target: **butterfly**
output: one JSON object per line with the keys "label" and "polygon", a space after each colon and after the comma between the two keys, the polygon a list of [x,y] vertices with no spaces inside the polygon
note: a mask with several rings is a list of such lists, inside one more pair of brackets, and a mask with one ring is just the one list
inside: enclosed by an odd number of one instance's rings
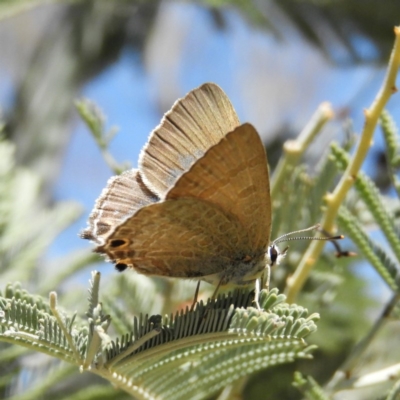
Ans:
{"label": "butterfly", "polygon": [[130,268],[145,275],[195,279],[208,282],[218,287],[230,284],[240,286],[252,284],[271,266],[283,256],[274,244],[270,245],[271,219],[271,204],[267,158],[263,144],[255,128],[249,123],[241,124],[229,99],[220,87],[212,83],[206,83],[190,92],[183,98],[177,101],[151,134],[139,157],[139,167],[112,177],[96,202],[88,221],[88,226],[80,236],[96,243],[95,251],[103,255],[121,271]]}

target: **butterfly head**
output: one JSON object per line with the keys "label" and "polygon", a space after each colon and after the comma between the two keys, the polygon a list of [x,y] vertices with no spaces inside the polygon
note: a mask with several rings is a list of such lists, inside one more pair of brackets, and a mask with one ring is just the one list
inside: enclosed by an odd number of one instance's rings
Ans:
{"label": "butterfly head", "polygon": [[331,241],[335,244],[335,241],[343,238],[342,234],[338,236],[314,237],[303,236],[297,237],[289,237],[291,235],[317,229],[318,231],[321,225],[317,224],[314,226],[285,234],[279,237],[275,240],[272,243],[268,248],[266,256],[267,256],[267,264],[271,267],[275,265],[279,265],[281,261],[286,255],[289,247],[287,247],[281,252],[278,247],[278,244],[286,241],[301,240],[316,240]]}
{"label": "butterfly head", "polygon": [[271,243],[273,244],[268,247],[267,254],[267,264],[271,267],[275,265],[279,265],[282,260],[286,255],[289,247],[287,247],[281,252],[280,250],[275,243]]}

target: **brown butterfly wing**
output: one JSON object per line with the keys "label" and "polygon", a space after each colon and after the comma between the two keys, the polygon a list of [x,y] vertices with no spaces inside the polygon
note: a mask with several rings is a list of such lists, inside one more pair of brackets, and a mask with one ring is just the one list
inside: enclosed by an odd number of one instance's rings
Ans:
{"label": "brown butterfly wing", "polygon": [[[189,199],[169,200],[142,208],[132,217],[115,229],[108,239],[105,245],[97,248],[97,252],[104,253],[113,261],[117,263],[117,268],[122,270],[126,266],[131,266],[142,274],[174,277],[191,278],[201,277],[221,272],[234,262],[235,257],[245,258],[250,248],[247,236],[238,220],[234,216],[227,214],[214,205],[201,200]],[[242,254],[237,250],[242,248]]]}
{"label": "brown butterfly wing", "polygon": [[266,248],[269,244],[271,225],[271,210],[269,180],[267,161],[265,150],[261,140],[255,128],[249,124],[243,124],[231,132],[194,164],[190,170],[181,177],[167,195],[166,199],[176,199],[190,197],[201,199],[216,205],[226,212],[235,216],[240,222],[244,231],[248,233],[253,251]]}
{"label": "brown butterfly wing", "polygon": [[107,254],[110,259],[118,264],[132,266],[139,272],[150,275],[162,275],[174,277],[201,277],[218,273],[246,258],[260,257],[268,245],[271,219],[270,210],[268,173],[264,148],[256,131],[251,125],[246,124],[237,128],[209,150],[187,173],[182,176],[167,196],[167,200],[143,208],[116,228],[104,245],[97,248],[98,252]]}
{"label": "brown butterfly wing", "polygon": [[88,227],[81,232],[81,238],[92,240],[99,244],[104,244],[105,239],[113,230],[117,226],[132,215],[141,208],[158,201],[158,197],[153,193],[144,185],[138,170],[132,169],[110,179],[97,200],[88,221]]}
{"label": "brown butterfly wing", "polygon": [[140,170],[145,184],[162,198],[181,176],[185,172],[212,146],[216,144],[229,132],[236,128],[240,123],[231,103],[220,87],[211,83],[207,83],[193,90],[185,97],[177,101],[169,112],[165,114],[160,124],[151,134],[148,142],[142,151],[139,160]]}

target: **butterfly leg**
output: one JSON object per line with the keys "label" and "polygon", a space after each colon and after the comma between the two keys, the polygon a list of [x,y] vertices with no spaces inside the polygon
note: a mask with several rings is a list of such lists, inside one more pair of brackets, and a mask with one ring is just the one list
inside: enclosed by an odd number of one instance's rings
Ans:
{"label": "butterfly leg", "polygon": [[193,301],[192,305],[190,309],[190,311],[193,311],[195,306],[196,305],[198,301],[198,297],[200,285],[201,281],[199,280],[197,284],[195,292]]}
{"label": "butterfly leg", "polygon": [[261,278],[261,289],[264,289],[269,290],[270,278],[270,272],[271,270],[270,265],[267,264],[265,268],[264,272]]}
{"label": "butterfly leg", "polygon": [[211,298],[211,303],[216,300],[218,292],[225,277],[223,275],[219,282],[216,288],[213,293],[212,297]]}
{"label": "butterfly leg", "polygon": [[262,276],[258,279],[256,279],[255,283],[254,298],[253,302],[258,310],[260,311],[261,309],[259,302],[260,290],[260,285],[264,284],[263,283],[263,276]]}
{"label": "butterfly leg", "polygon": [[213,303],[214,303],[217,297],[218,292],[221,286],[224,279],[224,275],[220,280],[210,299],[209,299],[205,308],[205,311],[202,318],[205,319],[207,315],[209,310],[213,307]]}

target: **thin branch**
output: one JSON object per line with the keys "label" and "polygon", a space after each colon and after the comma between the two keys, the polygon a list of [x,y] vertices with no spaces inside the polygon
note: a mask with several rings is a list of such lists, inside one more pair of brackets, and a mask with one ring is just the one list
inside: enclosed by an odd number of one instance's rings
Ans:
{"label": "thin branch", "polygon": [[[323,230],[330,232],[334,231],[335,226],[334,222],[340,206],[343,202],[348,192],[352,186],[359,171],[371,146],[373,134],[379,118],[383,110],[391,95],[397,91],[395,83],[397,74],[400,64],[400,27],[395,27],[395,42],[389,62],[387,73],[385,79],[381,88],[370,108],[364,111],[365,118],[365,122],[362,134],[354,155],[341,179],[333,193],[325,196],[326,207],[326,211],[321,224]],[[307,279],[316,261],[319,257],[324,247],[325,243],[321,241],[311,242],[307,250],[304,254],[295,273],[287,280],[286,294],[289,303],[293,302],[299,292]]]}
{"label": "thin branch", "polygon": [[297,165],[299,160],[307,149],[312,141],[321,130],[324,125],[331,119],[333,118],[333,111],[330,103],[324,102],[318,108],[300,134],[295,140],[290,140],[286,141],[283,147],[284,153],[277,166],[274,172],[273,179],[271,183],[271,198],[273,199],[277,197],[279,191],[287,177],[288,172]]}
{"label": "thin branch", "polygon": [[50,308],[53,314],[57,321],[59,326],[63,332],[74,355],[75,359],[78,364],[81,364],[82,360],[73,338],[64,321],[64,319],[60,313],[57,306],[57,294],[54,292],[50,292],[49,298]]}

